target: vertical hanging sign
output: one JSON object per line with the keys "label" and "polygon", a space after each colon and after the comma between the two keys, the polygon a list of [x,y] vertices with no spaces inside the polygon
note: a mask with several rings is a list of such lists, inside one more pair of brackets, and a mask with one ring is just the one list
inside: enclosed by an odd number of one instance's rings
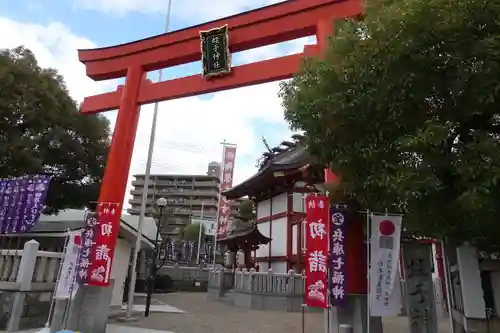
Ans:
{"label": "vertical hanging sign", "polygon": [[414,244],[404,243],[403,250],[406,280],[406,288],[408,315],[410,327],[409,333],[437,333],[438,329],[436,313],[436,303],[431,270],[432,264],[432,254],[431,245],[427,244]]}
{"label": "vertical hanging sign", "polygon": [[401,224],[402,220],[402,216],[395,216],[375,215],[371,217],[371,242],[370,251],[371,255],[370,264],[370,282],[369,305],[372,316],[390,316],[397,315],[400,310],[401,302],[399,275],[398,271],[400,251]]}
{"label": "vertical hanging sign", "polygon": [[77,279],[77,267],[79,259],[79,253],[81,246],[81,231],[75,231],[68,235],[69,239],[67,243],[62,263],[62,267],[58,279],[55,295],[56,299],[65,299],[73,297],[78,290],[78,286],[75,282]]}
{"label": "vertical hanging sign", "polygon": [[[236,149],[236,145],[223,145],[223,159],[221,167],[221,178],[220,191],[221,193],[226,190],[231,188],[233,183],[234,167],[235,163]],[[226,236],[228,231],[229,220],[231,215],[231,209],[232,205],[231,201],[226,198],[222,195],[220,195],[218,209],[217,234],[217,238],[220,238]]]}
{"label": "vertical hanging sign", "polygon": [[213,76],[217,76],[229,73],[231,72],[231,57],[229,49],[228,26],[226,25],[220,28],[216,28],[206,31],[200,31],[200,39],[202,58],[202,77]]}
{"label": "vertical hanging sign", "polygon": [[120,224],[119,221],[119,204],[111,203],[99,203],[97,209],[97,224],[95,230],[95,243],[92,248],[90,263],[90,269],[88,272],[88,285],[95,286],[108,286],[110,281],[111,267]]}
{"label": "vertical hanging sign", "polygon": [[346,211],[335,206],[330,206],[330,238],[329,261],[329,271],[330,301],[333,306],[345,305],[347,298],[346,255],[345,250],[346,234],[347,230]]}
{"label": "vertical hanging sign", "polygon": [[325,196],[308,195],[305,200],[306,204],[306,278],[306,305],[311,307],[328,308],[327,288],[328,284],[328,265],[327,261],[329,238],[329,219],[328,198]]}
{"label": "vertical hanging sign", "polygon": [[97,222],[96,213],[87,213],[86,220],[86,225],[83,231],[81,244],[80,245],[80,253],[78,257],[77,267],[78,269],[76,280],[79,284],[86,284],[88,281],[88,272],[90,268],[91,264],[91,256],[92,250],[95,244],[95,238]]}

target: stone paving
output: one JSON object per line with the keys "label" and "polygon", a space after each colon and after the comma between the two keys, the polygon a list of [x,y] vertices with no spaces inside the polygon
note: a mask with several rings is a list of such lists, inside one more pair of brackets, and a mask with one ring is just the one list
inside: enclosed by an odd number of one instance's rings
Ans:
{"label": "stone paving", "polygon": [[[108,324],[106,331],[106,333],[175,333],[162,330],[161,331],[157,330],[145,329],[146,328],[129,327],[121,325]],[[46,333],[50,332],[50,330],[42,329],[34,329],[30,330],[26,330],[15,332],[18,333]],[[0,331],[0,333],[6,333],[8,332],[3,331]]]}
{"label": "stone paving", "polygon": [[[156,300],[160,303],[164,303],[184,311],[186,313],[152,313],[149,318],[140,321],[120,324],[135,327],[169,331],[176,333],[293,333],[302,333],[302,313],[266,312],[235,307],[221,302],[212,302],[205,300],[205,293],[174,293],[176,294],[155,295]],[[384,333],[402,333],[409,332],[408,321],[406,317],[393,317],[384,319]],[[324,333],[323,324],[324,326],[323,314],[319,313],[305,313],[305,333]],[[447,320],[443,318],[440,324],[439,333],[451,333]]]}

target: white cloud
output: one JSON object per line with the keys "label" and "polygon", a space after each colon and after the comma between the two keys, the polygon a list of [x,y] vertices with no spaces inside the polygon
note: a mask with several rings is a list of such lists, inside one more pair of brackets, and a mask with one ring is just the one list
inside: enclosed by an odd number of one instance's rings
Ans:
{"label": "white cloud", "polygon": [[72,34],[67,27],[59,23],[52,23],[46,26],[21,22],[16,22],[7,18],[0,17],[0,30],[5,32],[0,39],[0,48],[13,48],[22,45],[26,46],[35,53],[40,66],[56,68],[64,77],[69,90],[76,100],[80,101],[86,96],[98,93],[109,86],[110,82],[103,82],[97,83],[85,76],[85,66],[78,61],[77,48],[92,48],[97,46],[86,38]]}
{"label": "white cloud", "polygon": [[[235,172],[236,184],[255,173],[254,162],[263,150],[263,146],[251,123],[260,120],[276,125],[277,131],[284,131],[276,136],[286,139],[290,132],[284,128],[283,112],[277,95],[278,83],[267,84],[217,93],[212,99],[194,97],[160,103],[158,125],[152,172],[157,173],[205,173],[209,162],[221,160],[221,148],[219,143],[225,139],[229,142],[238,144],[237,161]],[[80,101],[86,96],[116,88],[116,82],[96,83],[86,77],[84,66],[79,63],[76,50],[80,48],[91,48],[97,46],[88,39],[72,34],[68,28],[59,23],[52,23],[47,26],[18,22],[0,16],[0,31],[11,31],[0,40],[0,48],[10,48],[21,44],[31,49],[35,54],[41,66],[57,68],[66,79],[70,92],[74,98]],[[153,109],[153,104],[142,107],[130,173],[144,173]],[[265,59],[279,55],[280,49],[275,45],[250,51],[239,58],[245,62]],[[289,52],[301,50],[305,40],[291,42]],[[116,119],[116,111],[106,113],[113,126]],[[244,158],[252,160],[251,164],[244,165],[240,162]],[[128,205],[128,195],[124,202]]]}
{"label": "white cloud", "polygon": [[[213,1],[201,0],[172,0],[172,17],[191,21],[195,19],[200,23],[204,21],[213,20],[232,15],[249,10],[284,1],[285,0],[217,0]],[[168,9],[168,0],[73,0],[74,5],[78,8],[90,10],[97,10],[116,15],[122,15],[135,12],[146,14],[151,14],[166,13]],[[193,15],[195,10],[197,15]]]}

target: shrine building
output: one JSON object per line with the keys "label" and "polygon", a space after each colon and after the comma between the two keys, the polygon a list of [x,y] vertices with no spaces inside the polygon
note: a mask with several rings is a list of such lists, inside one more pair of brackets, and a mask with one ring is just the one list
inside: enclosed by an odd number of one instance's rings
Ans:
{"label": "shrine building", "polygon": [[[257,230],[250,228],[237,237],[232,238],[258,239],[251,250],[251,260],[262,272],[271,269],[275,272],[286,272],[291,269],[301,272],[304,267],[302,255],[303,240],[305,235],[302,222],[305,217],[304,197],[307,193],[324,191],[324,167],[314,163],[312,158],[304,147],[284,140],[281,145],[263,154],[263,159],[258,172],[254,175],[238,185],[222,193],[228,200],[233,200],[247,196],[256,203],[256,219],[255,223]],[[246,261],[250,261],[249,257]]]}

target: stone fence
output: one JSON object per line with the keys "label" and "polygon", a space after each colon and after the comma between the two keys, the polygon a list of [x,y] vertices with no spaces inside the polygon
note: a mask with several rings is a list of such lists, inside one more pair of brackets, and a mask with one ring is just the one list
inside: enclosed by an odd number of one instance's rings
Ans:
{"label": "stone fence", "polygon": [[292,312],[300,312],[304,299],[304,282],[302,274],[297,274],[292,270],[287,273],[275,273],[271,270],[264,272],[257,272],[253,269],[234,270],[218,269],[209,272],[208,293],[208,298],[212,300],[220,300],[228,302],[236,306],[261,310]]}
{"label": "stone fence", "polygon": [[[253,269],[249,270],[244,269],[240,270],[219,269],[208,272],[208,297],[210,300],[225,301],[233,305],[241,307],[263,310],[269,310],[291,312],[300,312],[304,299],[304,281],[302,274],[297,274],[292,270],[287,273],[275,273],[271,270],[264,272],[257,272]],[[434,294],[438,318],[445,315],[443,296],[441,292],[441,284],[438,278],[434,277]],[[406,284],[401,280],[402,305],[400,315],[406,316]]]}
{"label": "stone fence", "polygon": [[172,286],[168,288],[172,291],[183,291],[202,292],[206,292],[208,284],[210,268],[204,268],[196,266],[192,267],[188,266],[172,265],[174,266],[164,266],[160,268],[158,274],[159,278],[168,276],[172,282]]}
{"label": "stone fence", "polygon": [[15,330],[40,327],[44,325],[47,318],[52,297],[54,291],[63,254],[55,252],[39,251],[39,242],[32,240],[25,244],[23,250],[0,250],[0,330],[17,331]]}

